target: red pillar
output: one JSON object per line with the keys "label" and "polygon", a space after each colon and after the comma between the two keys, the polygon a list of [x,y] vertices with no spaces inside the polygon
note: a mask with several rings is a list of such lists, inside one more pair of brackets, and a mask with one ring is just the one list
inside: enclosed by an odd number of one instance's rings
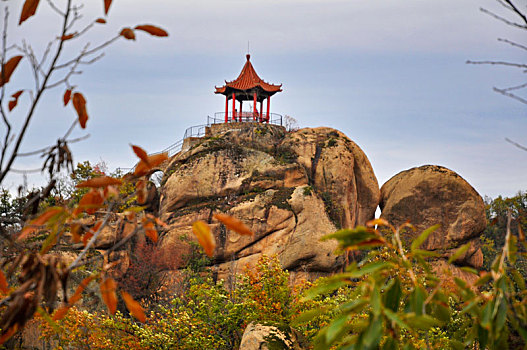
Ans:
{"label": "red pillar", "polygon": [[271,97],[270,95],[267,99],[267,108],[266,119],[267,123],[269,122],[270,110],[270,97]]}
{"label": "red pillar", "polygon": [[257,95],[255,91],[253,94],[253,120],[255,120],[257,115],[256,110],[257,112]]}
{"label": "red pillar", "polygon": [[228,121],[228,95],[226,95],[225,113],[225,123],[229,122]]}
{"label": "red pillar", "polygon": [[264,100],[260,101],[260,116],[263,116],[263,101]]}
{"label": "red pillar", "polygon": [[232,96],[232,101],[233,99],[232,106],[232,110],[233,120],[236,121],[236,108],[235,101],[236,101],[235,97],[235,93],[233,91]]}

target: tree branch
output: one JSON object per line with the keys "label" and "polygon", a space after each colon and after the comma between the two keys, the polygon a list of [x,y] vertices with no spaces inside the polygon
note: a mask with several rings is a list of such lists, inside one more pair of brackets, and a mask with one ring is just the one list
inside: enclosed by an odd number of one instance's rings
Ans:
{"label": "tree branch", "polygon": [[[34,100],[31,106],[22,128],[19,135],[17,139],[13,150],[8,162],[6,166],[0,173],[0,184],[1,184],[9,171],[13,163],[17,156],[18,149],[19,149],[35,110],[40,98],[45,90],[48,79],[50,78],[55,68],[55,66],[62,51],[64,41],[60,40],[57,50],[54,57],[52,61],[48,72],[45,77],[40,89],[37,92]],[[66,28],[70,12],[72,0],[68,0],[62,28],[61,38],[66,32]]]}

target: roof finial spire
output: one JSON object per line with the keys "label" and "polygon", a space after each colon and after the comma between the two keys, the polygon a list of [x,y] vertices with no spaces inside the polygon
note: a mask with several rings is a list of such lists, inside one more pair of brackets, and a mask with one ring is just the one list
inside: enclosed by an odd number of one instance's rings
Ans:
{"label": "roof finial spire", "polygon": [[246,57],[249,62],[250,56],[250,43],[248,39],[247,46],[247,52]]}

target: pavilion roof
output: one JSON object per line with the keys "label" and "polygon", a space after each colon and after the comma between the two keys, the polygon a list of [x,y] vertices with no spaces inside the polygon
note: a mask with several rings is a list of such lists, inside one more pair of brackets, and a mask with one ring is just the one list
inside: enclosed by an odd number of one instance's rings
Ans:
{"label": "pavilion roof", "polygon": [[247,60],[241,72],[238,77],[234,80],[229,82],[225,81],[225,85],[220,87],[215,87],[216,89],[215,93],[220,94],[229,94],[234,90],[243,91],[252,90],[250,89],[258,88],[266,92],[268,96],[273,95],[274,93],[282,91],[281,88],[282,84],[278,85],[271,84],[266,82],[258,76],[255,70],[250,61],[250,56],[248,53],[246,56]]}

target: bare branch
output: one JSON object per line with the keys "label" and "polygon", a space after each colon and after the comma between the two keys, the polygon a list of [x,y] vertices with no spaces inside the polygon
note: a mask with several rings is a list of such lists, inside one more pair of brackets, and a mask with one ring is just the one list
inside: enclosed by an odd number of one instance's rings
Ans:
{"label": "bare branch", "polygon": [[525,151],[527,151],[527,147],[526,147],[511,140],[507,138],[505,138],[506,141],[521,149]]}
{"label": "bare branch", "polygon": [[508,90],[506,89],[501,89],[494,87],[493,90],[503,95],[514,99],[525,104],[527,104],[527,100],[521,97],[516,95],[506,91]]}
{"label": "bare branch", "polygon": [[[41,154],[48,151],[52,148],[52,146],[48,146],[34,151],[22,153],[18,153],[19,158],[20,157],[25,156],[32,156],[36,155]],[[90,133],[81,137],[75,139],[69,140],[64,141],[68,143],[70,143],[68,144],[79,142],[84,140],[90,137]],[[73,128],[78,122],[78,120],[75,120],[72,124],[68,130],[66,134],[62,139],[63,140],[67,137]]]}
{"label": "bare branch", "polygon": [[[8,161],[5,168],[0,172],[0,183],[1,183],[9,171],[13,163],[17,156],[18,149],[19,149],[35,110],[40,98],[45,90],[46,85],[48,80],[51,76],[55,68],[55,66],[62,52],[63,46],[63,41],[60,41],[56,52],[52,61],[49,69],[45,77],[41,87],[37,92],[34,100],[31,106],[27,116],[21,129],[20,133],[17,138],[14,148]],[[67,0],[67,5],[66,12],[64,18],[62,29],[61,37],[65,35],[66,30],[66,26],[68,22],[71,6],[71,0]]]}
{"label": "bare branch", "polygon": [[101,225],[88,242],[85,247],[72,264],[68,267],[68,271],[72,270],[79,265],[80,261],[83,259],[87,252],[94,244],[99,235],[102,231],[105,226],[107,225],[110,218],[113,213],[112,213],[115,203],[111,203],[108,209],[109,212],[105,217]]}
{"label": "bare branch", "polygon": [[522,89],[527,87],[527,83],[525,83],[523,84],[503,89],[501,90],[505,91],[509,91]]}
{"label": "bare branch", "polygon": [[81,59],[92,54],[111,44],[115,41],[120,38],[120,35],[116,35],[116,36],[109,40],[90,50],[84,51],[84,50],[75,58],[71,60],[56,66],[56,69],[62,69],[78,61],[83,60]]}
{"label": "bare branch", "polygon": [[66,16],[65,15],[65,13],[56,6],[51,0],[47,0],[48,3],[51,8],[62,17]]}
{"label": "bare branch", "polygon": [[510,21],[509,20],[494,13],[484,8],[480,8],[480,11],[498,20],[503,22],[508,25],[522,29],[527,29],[527,26],[517,23]]}
{"label": "bare branch", "polygon": [[[6,153],[9,146],[9,140],[11,133],[12,127],[7,117],[6,112],[3,107],[3,102],[5,95],[5,85],[2,85],[0,93],[0,112],[2,116],[3,121],[6,126],[6,132],[2,149],[0,160],[0,170],[3,165]],[[2,31],[2,53],[0,61],[0,67],[4,66],[6,56],[7,28],[8,21],[9,15],[9,11],[7,7],[5,7],[4,23],[4,27]],[[0,68],[1,74],[0,79],[4,82],[4,70]]]}
{"label": "bare branch", "polygon": [[515,47],[522,48],[520,49],[527,50],[527,46],[522,45],[511,41],[506,39],[500,38],[496,39],[501,42],[504,42],[509,44]]}
{"label": "bare branch", "polygon": [[527,17],[513,4],[511,0],[502,0],[504,1],[509,5],[513,12],[515,12],[523,21],[527,26]]}
{"label": "bare branch", "polygon": [[516,63],[500,61],[473,61],[467,60],[466,63],[469,64],[481,64],[496,65],[500,65],[516,67],[521,68],[527,68],[527,64]]}

